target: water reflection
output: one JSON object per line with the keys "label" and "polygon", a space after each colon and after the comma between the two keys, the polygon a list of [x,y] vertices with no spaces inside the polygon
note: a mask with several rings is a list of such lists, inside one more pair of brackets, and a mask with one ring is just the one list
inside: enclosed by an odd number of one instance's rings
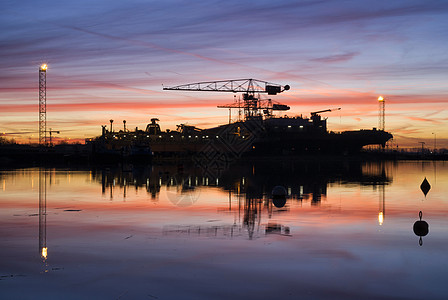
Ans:
{"label": "water reflection", "polygon": [[379,225],[383,225],[385,218],[385,209],[386,211],[385,202],[385,184],[381,184],[383,185],[380,185],[379,202],[379,206],[378,221]]}
{"label": "water reflection", "polygon": [[287,193],[286,189],[282,186],[275,186],[272,191],[272,201],[275,207],[280,208],[284,207],[286,203],[287,197]]}
{"label": "water reflection", "polygon": [[[214,187],[227,192],[228,196],[228,206],[227,211],[235,214],[239,230],[244,229],[250,239],[258,235],[262,230],[266,233],[278,232],[277,228],[283,228],[281,224],[271,225],[262,223],[262,215],[266,213],[268,220],[277,214],[288,211],[291,204],[301,204],[308,202],[313,206],[320,206],[322,201],[327,195],[327,188],[334,184],[351,185],[355,184],[380,188],[380,206],[378,212],[379,225],[383,224],[385,216],[385,188],[392,180],[391,176],[387,174],[384,163],[336,162],[274,162],[258,161],[252,162],[240,163],[220,172],[220,177],[211,177],[210,173],[192,164],[187,163],[166,165],[158,165],[136,168],[131,167],[111,168],[92,171],[92,179],[101,182],[103,196],[107,194],[112,201],[118,191],[125,200],[130,189],[139,190],[144,188],[153,202],[157,202],[163,187],[170,202],[174,205],[180,207],[194,206],[200,196],[202,188]],[[211,234],[221,232],[223,236],[234,237],[234,225],[222,227],[212,226],[194,226],[186,227],[182,225],[166,228],[165,233]],[[289,236],[290,228],[279,230]]]}
{"label": "water reflection", "polygon": [[287,226],[282,225],[277,223],[268,223],[265,229],[265,233],[268,234],[275,234],[287,236],[290,236],[290,228]]}
{"label": "water reflection", "polygon": [[[330,163],[284,162],[274,163],[254,162],[235,165],[222,172],[220,177],[211,177],[204,175],[204,171],[192,164],[160,165],[143,167],[111,168],[96,170],[92,171],[92,178],[101,182],[103,194],[109,193],[111,199],[114,199],[115,189],[119,187],[125,199],[129,188],[137,190],[144,188],[153,199],[158,198],[162,186],[175,187],[176,194],[189,193],[200,187],[209,186],[218,187],[238,195],[243,194],[248,198],[263,199],[272,191],[272,195],[280,193],[284,194],[285,198],[303,201],[309,200],[314,205],[319,205],[322,199],[327,193],[327,187],[333,183],[369,185],[383,187],[391,182],[392,178],[385,172],[384,164],[368,164],[356,162],[347,163],[334,162]],[[279,201],[277,205],[285,206]]]}
{"label": "water reflection", "polygon": [[45,262],[47,258],[48,252],[46,241],[46,221],[47,215],[46,211],[47,183],[47,176],[46,172],[44,168],[39,168],[39,174],[38,178],[39,182],[39,252],[44,262]]}
{"label": "water reflection", "polygon": [[[124,295],[131,299],[141,299],[152,295],[160,299],[226,299],[233,297],[239,299],[286,298],[307,295],[314,299],[331,299],[336,294],[352,299],[373,298],[427,298],[428,292],[435,299],[443,299],[446,293],[441,278],[448,276],[446,268],[447,201],[448,163],[437,163],[437,183],[430,163],[423,169],[420,162],[383,163],[321,162],[246,162],[233,166],[215,178],[190,164],[175,164],[142,168],[122,167],[79,172],[49,169],[31,169],[0,172],[2,187],[0,191],[0,233],[2,237],[0,256],[5,258],[0,263],[2,288],[0,293],[7,297],[32,298],[32,292],[51,298],[63,298],[73,294],[73,298],[117,299]],[[432,187],[425,198],[419,188],[425,176]],[[36,250],[39,225],[39,256]],[[265,284],[269,273],[269,287]],[[42,273],[42,260],[46,269]],[[345,272],[341,278],[341,266]],[[247,297],[249,289],[253,297]]]}

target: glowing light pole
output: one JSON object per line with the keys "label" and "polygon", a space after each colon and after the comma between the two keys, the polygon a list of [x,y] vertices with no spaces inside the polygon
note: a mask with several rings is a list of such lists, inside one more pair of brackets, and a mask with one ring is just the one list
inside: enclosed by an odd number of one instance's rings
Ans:
{"label": "glowing light pole", "polygon": [[46,137],[46,76],[47,64],[42,64],[39,69],[39,146],[43,146],[47,144]]}
{"label": "glowing light pole", "polygon": [[384,131],[385,129],[385,99],[381,96],[378,97],[379,107],[379,120],[378,129]]}

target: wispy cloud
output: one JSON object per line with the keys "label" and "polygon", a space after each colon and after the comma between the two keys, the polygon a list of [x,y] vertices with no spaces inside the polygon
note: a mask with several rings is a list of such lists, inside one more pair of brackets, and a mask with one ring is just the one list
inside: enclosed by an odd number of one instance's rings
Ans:
{"label": "wispy cloud", "polygon": [[433,119],[424,118],[420,117],[410,116],[406,116],[406,118],[414,121],[425,122],[436,124],[442,124],[443,122]]}
{"label": "wispy cloud", "polygon": [[356,52],[350,52],[348,53],[338,54],[322,57],[311,59],[312,61],[316,62],[331,63],[344,62],[352,59],[360,53]]}

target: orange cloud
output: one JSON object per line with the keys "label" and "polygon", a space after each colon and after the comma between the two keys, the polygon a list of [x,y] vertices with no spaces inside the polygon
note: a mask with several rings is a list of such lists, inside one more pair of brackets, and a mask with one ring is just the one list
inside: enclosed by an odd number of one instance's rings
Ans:
{"label": "orange cloud", "polygon": [[[218,104],[211,101],[181,102],[167,102],[161,101],[156,103],[152,102],[145,103],[141,102],[116,102],[106,103],[102,102],[80,103],[71,103],[47,104],[47,112],[63,112],[82,111],[86,112],[91,111],[137,111],[170,108],[181,108],[204,107],[216,107]],[[0,112],[37,112],[38,108],[38,104],[24,104],[20,105],[14,104],[0,104]]]}

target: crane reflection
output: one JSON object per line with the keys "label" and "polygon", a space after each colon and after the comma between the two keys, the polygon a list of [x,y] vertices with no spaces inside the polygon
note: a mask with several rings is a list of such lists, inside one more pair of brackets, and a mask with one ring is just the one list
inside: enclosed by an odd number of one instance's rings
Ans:
{"label": "crane reflection", "polygon": [[[145,190],[150,197],[151,201],[158,202],[161,190],[166,191],[166,196],[173,206],[188,207],[196,204],[199,198],[201,189],[211,187],[227,191],[228,197],[228,207],[224,212],[234,214],[234,224],[226,224],[221,227],[214,225],[207,226],[203,225],[179,226],[167,226],[164,231],[212,235],[220,233],[224,236],[233,236],[244,233],[250,240],[264,234],[279,233],[290,235],[292,230],[286,225],[273,220],[278,215],[290,210],[291,205],[301,205],[308,201],[312,207],[320,206],[327,196],[327,187],[333,183],[350,184],[357,184],[379,188],[379,199],[378,221],[380,225],[384,223],[385,213],[385,186],[392,182],[382,163],[339,162],[278,162],[255,161],[236,164],[221,172],[218,177],[213,177],[192,163],[177,163],[130,168],[102,169],[92,171],[92,178],[101,182],[103,195],[108,195],[111,201],[117,198],[117,191],[122,193],[121,198],[125,200],[129,189]],[[235,225],[239,227],[236,231]]]}

